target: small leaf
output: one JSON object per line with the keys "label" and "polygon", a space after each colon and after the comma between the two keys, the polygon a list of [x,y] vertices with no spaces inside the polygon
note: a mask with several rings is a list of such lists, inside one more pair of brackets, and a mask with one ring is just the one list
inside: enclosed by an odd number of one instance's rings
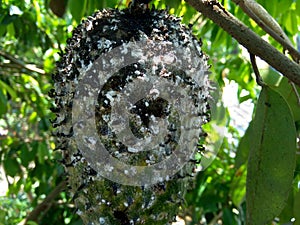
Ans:
{"label": "small leaf", "polygon": [[4,94],[1,88],[0,91],[0,106],[1,104],[0,111],[0,116],[6,113],[7,111],[7,98]]}
{"label": "small leaf", "polygon": [[259,98],[255,117],[253,121],[253,130],[255,130],[250,151],[247,172],[247,191],[246,195],[247,209],[247,224],[252,225],[263,225],[269,223],[275,216],[279,215],[283,208],[292,185],[295,167],[296,147],[296,131],[292,114],[285,100],[279,94],[268,87],[263,87]]}
{"label": "small leaf", "polygon": [[6,174],[12,177],[15,177],[20,171],[19,163],[17,162],[16,158],[11,157],[7,157],[3,162],[4,167],[5,171]]}
{"label": "small leaf", "polygon": [[7,84],[0,80],[0,86],[2,90],[6,90],[13,99],[16,99],[17,97],[17,95],[14,89],[12,88]]}
{"label": "small leaf", "polygon": [[28,168],[29,162],[33,160],[35,156],[32,152],[30,152],[26,144],[23,144],[20,148],[20,155],[19,155],[23,166]]}
{"label": "small leaf", "polygon": [[40,142],[42,143],[38,143],[38,146],[37,151],[39,163],[43,164],[45,160],[49,153],[47,145],[45,142]]}

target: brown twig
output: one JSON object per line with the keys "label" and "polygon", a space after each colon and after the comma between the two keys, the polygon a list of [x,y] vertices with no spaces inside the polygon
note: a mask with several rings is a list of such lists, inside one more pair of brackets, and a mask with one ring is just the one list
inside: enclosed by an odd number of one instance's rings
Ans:
{"label": "brown twig", "polygon": [[38,205],[25,219],[21,221],[18,225],[24,225],[29,221],[39,222],[38,221],[41,214],[46,212],[49,210],[53,203],[55,198],[65,189],[66,185],[66,181],[63,181],[57,185],[43,201],[43,202]]}
{"label": "brown twig", "polygon": [[256,63],[256,58],[254,54],[250,53],[250,59],[253,69],[254,73],[256,77],[256,81],[258,85],[263,86],[266,84],[263,81],[262,76],[261,78],[260,73]]}
{"label": "brown twig", "polygon": [[297,89],[297,88],[293,82],[290,82],[290,84],[296,96],[297,100],[297,103],[300,107],[300,95]]}
{"label": "brown twig", "polygon": [[272,46],[251,30],[245,25],[226,10],[218,1],[214,0],[185,0],[193,7],[207,17],[213,21],[222,28],[233,37],[250,52],[255,55],[266,61],[270,65],[285,76],[290,80],[294,82],[296,85],[300,86],[300,65],[291,60]]}
{"label": "brown twig", "polygon": [[211,221],[208,225],[215,225],[218,221],[223,215],[223,211],[220,211]]}
{"label": "brown twig", "polygon": [[13,63],[29,71],[38,73],[39,74],[44,75],[47,73],[44,70],[37,67],[33,64],[27,64],[23,62],[22,61],[17,59],[13,56],[8,53],[4,52],[5,51],[0,51],[0,56],[2,56],[7,59],[11,61]]}

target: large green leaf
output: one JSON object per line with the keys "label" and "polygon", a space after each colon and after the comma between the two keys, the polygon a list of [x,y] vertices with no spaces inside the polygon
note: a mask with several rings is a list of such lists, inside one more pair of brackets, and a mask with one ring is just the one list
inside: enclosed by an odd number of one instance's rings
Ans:
{"label": "large green leaf", "polygon": [[247,209],[247,224],[252,225],[263,225],[268,223],[276,216],[280,213],[284,206],[291,188],[295,166],[296,148],[296,133],[293,116],[285,100],[279,94],[268,87],[263,87],[259,98],[256,112],[253,124],[253,130],[256,130],[253,134],[252,145],[250,151],[247,172],[247,191],[246,195]]}
{"label": "large green leaf", "polygon": [[[300,109],[298,101],[298,98],[295,92],[295,91],[291,85],[290,81],[285,77],[284,77],[272,69],[267,69],[269,70],[263,71],[262,75],[264,82],[268,84],[268,86],[280,93],[280,95],[284,97],[284,98],[288,104],[292,112],[295,121],[300,121]],[[300,93],[300,88],[296,87],[299,95]]]}

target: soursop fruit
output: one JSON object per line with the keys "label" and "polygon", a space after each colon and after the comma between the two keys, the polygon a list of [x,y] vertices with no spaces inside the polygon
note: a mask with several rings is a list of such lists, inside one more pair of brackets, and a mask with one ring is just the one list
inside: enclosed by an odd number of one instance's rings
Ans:
{"label": "soursop fruit", "polygon": [[198,162],[195,157],[199,140],[205,133],[200,127],[209,120],[209,107],[207,101],[209,94],[208,69],[207,58],[201,50],[201,42],[194,37],[189,29],[181,24],[181,20],[161,10],[136,7],[123,10],[107,9],[97,12],[83,21],[73,32],[72,36],[67,42],[66,49],[57,65],[57,72],[53,74],[54,88],[51,94],[54,98],[56,119],[52,123],[56,129],[57,147],[62,152],[64,165],[66,170],[69,192],[84,223],[90,225],[106,224],[111,225],[148,224],[167,225],[174,221],[179,209],[183,205],[185,192],[192,184]]}

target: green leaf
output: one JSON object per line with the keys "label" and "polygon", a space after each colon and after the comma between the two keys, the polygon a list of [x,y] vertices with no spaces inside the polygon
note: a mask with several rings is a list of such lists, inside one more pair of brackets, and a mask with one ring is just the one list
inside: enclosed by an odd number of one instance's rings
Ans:
{"label": "green leaf", "polygon": [[[4,210],[1,210],[0,213],[0,221],[4,221],[5,221],[6,213]],[[2,198],[0,202],[2,206],[3,205],[5,205],[1,202],[3,201]],[[0,225],[5,225],[1,222],[0,222]]]}
{"label": "green leaf", "polygon": [[73,17],[78,23],[80,23],[85,13],[86,8],[87,4],[87,0],[69,0],[68,2],[68,6]]}
{"label": "green leaf", "polygon": [[290,8],[293,3],[293,0],[282,0],[278,2],[277,5],[277,9],[281,10],[278,12],[282,14],[286,13],[286,11]]}
{"label": "green leaf", "polygon": [[246,193],[246,176],[247,172],[246,169],[246,165],[242,165],[236,172],[231,182],[230,190],[230,194],[232,201],[233,202],[235,206],[240,206],[244,200]]}
{"label": "green leaf", "polygon": [[40,142],[42,143],[38,143],[38,147],[37,151],[38,157],[39,162],[42,164],[44,163],[45,159],[48,155],[49,153],[47,145],[45,142]]}
{"label": "green leaf", "polygon": [[38,225],[36,222],[32,221],[28,221],[27,224],[30,225]]}
{"label": "green leaf", "polygon": [[6,90],[10,95],[13,99],[16,99],[17,98],[17,94],[16,94],[15,90],[8,85],[2,81],[0,79],[0,87],[2,90]]}
{"label": "green leaf", "polygon": [[176,0],[165,0],[165,4],[170,8],[176,8],[174,9],[178,8],[178,7],[180,3],[180,1]]}
{"label": "green leaf", "polygon": [[296,0],[296,11],[299,12],[300,12],[300,0]]}
{"label": "green leaf", "polygon": [[35,156],[33,152],[30,152],[26,144],[23,144],[20,148],[20,153],[19,155],[23,166],[26,167],[30,164],[28,163],[33,160]]}
{"label": "green leaf", "polygon": [[244,164],[245,164],[248,158],[250,147],[252,142],[251,141],[253,134],[253,124],[251,121],[244,135],[240,140],[237,150],[235,160],[235,168],[239,168]]}
{"label": "green leaf", "polygon": [[286,224],[294,217],[293,214],[294,197],[294,193],[292,189],[294,188],[291,188],[291,190],[289,194],[289,196],[284,208],[278,217],[280,222],[280,224]]}
{"label": "green leaf", "polygon": [[236,225],[237,223],[233,213],[231,209],[227,207],[223,209],[223,217],[222,215],[223,219],[222,221],[223,223],[221,224],[228,225]]}
{"label": "green leaf", "polygon": [[265,0],[261,1],[262,6],[267,10],[269,14],[274,16],[275,18],[277,14],[276,12],[277,10],[276,11],[277,4],[274,4],[274,2],[269,0]]}
{"label": "green leaf", "polygon": [[[262,73],[262,75],[264,82],[268,84],[271,88],[280,93],[280,95],[284,97],[284,98],[288,104],[292,112],[295,121],[300,121],[300,109],[298,101],[298,98],[288,79],[282,76],[272,69],[270,69],[265,72],[267,73]],[[300,93],[300,88],[296,86],[296,88],[298,92],[299,95]]]}
{"label": "green leaf", "polygon": [[247,224],[252,225],[262,225],[268,223],[281,212],[287,199],[293,180],[295,166],[296,148],[296,131],[293,117],[285,100],[279,94],[268,87],[263,87],[259,97],[256,113],[253,122],[253,130],[255,130],[252,141],[247,170],[247,191],[246,195],[247,209]]}
{"label": "green leaf", "polygon": [[294,211],[295,221],[294,225],[300,225],[300,212],[299,214],[300,206],[300,191],[299,188],[297,192],[295,192],[294,197]]}
{"label": "green leaf", "polygon": [[11,157],[7,157],[3,162],[4,167],[5,171],[6,174],[12,177],[16,176],[20,171],[19,163],[17,162],[16,158]]}
{"label": "green leaf", "polygon": [[2,90],[1,88],[0,90],[0,106],[1,104],[0,111],[0,116],[6,113],[7,111],[7,99]]}
{"label": "green leaf", "polygon": [[87,1],[87,14],[89,15],[93,14],[96,9],[96,1],[94,0],[91,0]]}
{"label": "green leaf", "polygon": [[288,31],[289,32],[292,34],[294,34],[298,32],[297,14],[298,13],[294,10],[290,10],[288,11],[287,11],[285,16],[283,16],[283,20],[285,25],[285,27]]}
{"label": "green leaf", "polygon": [[19,15],[6,15],[1,22],[1,25],[7,25],[11,23],[18,18],[19,18]]}

